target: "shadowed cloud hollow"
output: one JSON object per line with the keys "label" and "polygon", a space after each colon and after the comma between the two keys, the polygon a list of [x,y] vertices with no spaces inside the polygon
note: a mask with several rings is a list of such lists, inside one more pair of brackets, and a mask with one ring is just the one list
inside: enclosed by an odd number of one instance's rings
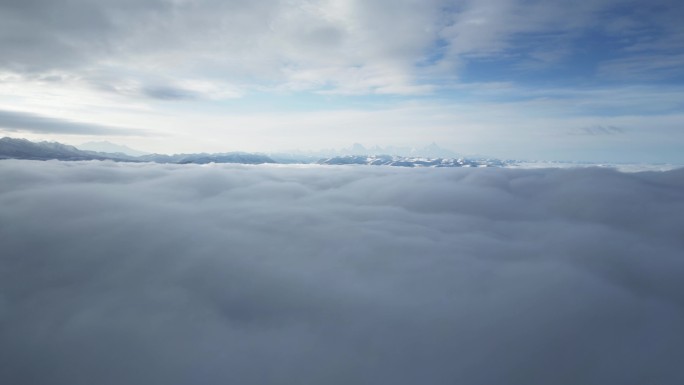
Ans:
{"label": "shadowed cloud hollow", "polygon": [[366,167],[115,164],[108,162],[40,162],[9,160],[0,162],[0,383],[13,384],[505,384],[683,384],[681,358],[684,353],[684,171],[625,174],[609,169],[539,170],[485,169],[409,169]]}

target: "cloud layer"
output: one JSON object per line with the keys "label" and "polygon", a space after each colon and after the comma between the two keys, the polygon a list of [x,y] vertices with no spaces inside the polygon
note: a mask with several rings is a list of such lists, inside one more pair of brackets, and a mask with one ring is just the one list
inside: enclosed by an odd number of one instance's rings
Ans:
{"label": "cloud layer", "polygon": [[[202,78],[242,85],[277,85],[281,87],[345,93],[411,94],[428,92],[438,85],[458,78],[470,61],[499,60],[516,68],[545,68],[562,62],[579,68],[581,64],[572,62],[578,53],[595,64],[601,63],[601,70],[624,80],[643,75],[668,78],[681,76],[682,5],[672,0],[638,1],[594,0],[571,6],[566,2],[507,0],[470,1],[434,0],[378,0],[374,1],[344,0],[268,0],[257,3],[244,0],[149,0],[109,2],[32,0],[28,1],[4,1],[0,6],[0,68],[23,73],[40,73],[52,71],[74,71],[94,83],[118,89],[133,81],[143,82],[141,93],[152,98],[167,98],[170,92],[144,92],[148,89],[174,90],[171,97],[185,96],[190,91],[173,84],[175,79]],[[604,48],[597,50],[582,39],[593,41]],[[610,57],[605,57],[606,47],[610,47]]]}
{"label": "cloud layer", "polygon": [[684,170],[656,173],[623,174],[609,169],[542,170],[478,169],[403,169],[379,167],[187,166],[143,164],[33,162],[9,160],[0,163],[0,382],[15,384],[227,384],[417,384],[610,384],[681,384],[684,380],[681,358],[684,353],[684,214]]}

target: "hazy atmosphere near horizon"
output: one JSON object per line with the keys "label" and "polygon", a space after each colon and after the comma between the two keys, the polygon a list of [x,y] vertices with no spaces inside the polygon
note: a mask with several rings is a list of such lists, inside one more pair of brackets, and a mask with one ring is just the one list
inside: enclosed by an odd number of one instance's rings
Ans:
{"label": "hazy atmosphere near horizon", "polygon": [[526,0],[0,0],[0,385],[414,385],[684,385],[684,2],[669,0],[590,0],[577,2]]}

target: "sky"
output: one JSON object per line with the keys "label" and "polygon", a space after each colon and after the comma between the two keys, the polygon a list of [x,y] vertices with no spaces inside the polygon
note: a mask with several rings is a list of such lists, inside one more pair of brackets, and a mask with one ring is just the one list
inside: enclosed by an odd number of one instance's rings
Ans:
{"label": "sky", "polygon": [[565,385],[646,384],[679,385],[684,383],[684,258],[684,169],[662,172],[623,173],[607,168],[550,169],[365,167],[308,165],[183,165],[138,163],[2,160],[0,170],[0,384],[108,385],[113,384],[304,384]]}
{"label": "sky", "polygon": [[110,1],[72,0],[0,0],[0,135],[73,144],[106,140],[149,152],[308,151],[364,145],[424,147],[432,142],[462,154],[482,154],[500,158],[613,162],[684,162],[684,2],[673,0],[595,0],[579,1],[496,0],[460,1],[436,0],[263,0],[132,0]]}

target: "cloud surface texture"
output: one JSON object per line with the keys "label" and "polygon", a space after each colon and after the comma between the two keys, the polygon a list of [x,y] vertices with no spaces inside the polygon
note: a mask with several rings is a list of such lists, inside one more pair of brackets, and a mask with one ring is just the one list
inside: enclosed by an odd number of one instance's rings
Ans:
{"label": "cloud surface texture", "polygon": [[0,162],[0,384],[493,384],[684,384],[684,203],[684,170],[625,174],[609,169],[414,169],[367,167],[118,164],[107,162],[42,162],[8,160]]}

